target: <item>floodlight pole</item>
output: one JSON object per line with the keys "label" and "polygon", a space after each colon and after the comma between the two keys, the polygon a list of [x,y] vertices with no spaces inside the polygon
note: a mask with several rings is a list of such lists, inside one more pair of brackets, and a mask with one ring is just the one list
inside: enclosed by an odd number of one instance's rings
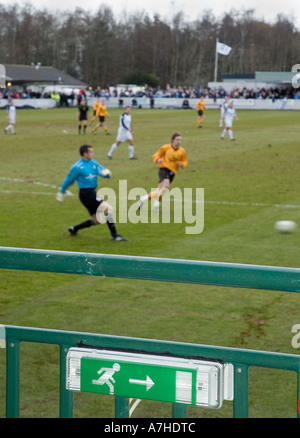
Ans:
{"label": "floodlight pole", "polygon": [[215,57],[215,61],[214,78],[214,82],[218,81],[217,80],[217,76],[218,64],[218,53],[217,48],[219,39],[217,38],[216,37],[216,42]]}

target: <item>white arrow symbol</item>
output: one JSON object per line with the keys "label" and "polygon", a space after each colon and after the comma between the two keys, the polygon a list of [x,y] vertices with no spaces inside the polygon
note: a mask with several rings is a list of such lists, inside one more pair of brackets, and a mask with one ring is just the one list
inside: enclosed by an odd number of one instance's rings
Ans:
{"label": "white arrow symbol", "polygon": [[129,383],[141,385],[146,385],[146,391],[147,391],[155,384],[149,376],[147,376],[146,380],[130,379],[129,378]]}

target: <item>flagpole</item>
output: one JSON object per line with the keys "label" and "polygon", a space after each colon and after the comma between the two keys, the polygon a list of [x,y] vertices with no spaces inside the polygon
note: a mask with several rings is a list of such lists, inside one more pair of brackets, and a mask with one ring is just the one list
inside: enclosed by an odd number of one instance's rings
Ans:
{"label": "flagpole", "polygon": [[218,64],[218,53],[217,48],[219,39],[217,37],[216,39],[216,46],[215,57],[215,61],[214,78],[214,82],[218,81],[217,80],[217,76]]}

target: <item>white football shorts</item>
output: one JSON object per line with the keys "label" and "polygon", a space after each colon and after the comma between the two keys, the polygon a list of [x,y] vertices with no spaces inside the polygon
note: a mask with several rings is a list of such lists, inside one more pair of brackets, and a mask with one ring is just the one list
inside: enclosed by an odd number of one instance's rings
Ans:
{"label": "white football shorts", "polygon": [[117,138],[116,140],[120,142],[128,141],[133,139],[133,137],[130,131],[122,128],[120,128],[119,130],[118,128]]}
{"label": "white football shorts", "polygon": [[228,128],[232,128],[233,124],[233,119],[226,119],[225,117],[225,127]]}

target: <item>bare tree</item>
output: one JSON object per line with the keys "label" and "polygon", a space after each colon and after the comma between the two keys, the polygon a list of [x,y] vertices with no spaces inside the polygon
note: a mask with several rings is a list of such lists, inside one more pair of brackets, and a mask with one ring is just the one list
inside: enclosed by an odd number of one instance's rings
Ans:
{"label": "bare tree", "polygon": [[114,17],[110,6],[101,5],[95,15],[78,8],[73,12],[63,12],[59,15],[52,14],[45,9],[39,10],[26,3],[21,7],[13,4],[8,6],[0,5],[0,54],[2,63],[27,64],[40,62],[44,65],[51,65],[83,80],[93,87],[121,83],[138,72],[158,77],[163,88],[167,84],[198,87],[203,86],[213,79],[216,38],[233,48],[230,56],[219,57],[219,80],[222,74],[238,74],[253,73],[259,70],[276,71],[287,71],[300,60],[300,35],[294,23],[294,18],[278,15],[275,23],[271,24],[255,17],[253,9],[227,11],[218,21],[210,10],[204,10],[202,14],[191,22],[186,20],[183,12],[178,12],[166,21],[157,14],[151,19],[144,11],[136,11],[130,14],[124,12],[118,22]]}

